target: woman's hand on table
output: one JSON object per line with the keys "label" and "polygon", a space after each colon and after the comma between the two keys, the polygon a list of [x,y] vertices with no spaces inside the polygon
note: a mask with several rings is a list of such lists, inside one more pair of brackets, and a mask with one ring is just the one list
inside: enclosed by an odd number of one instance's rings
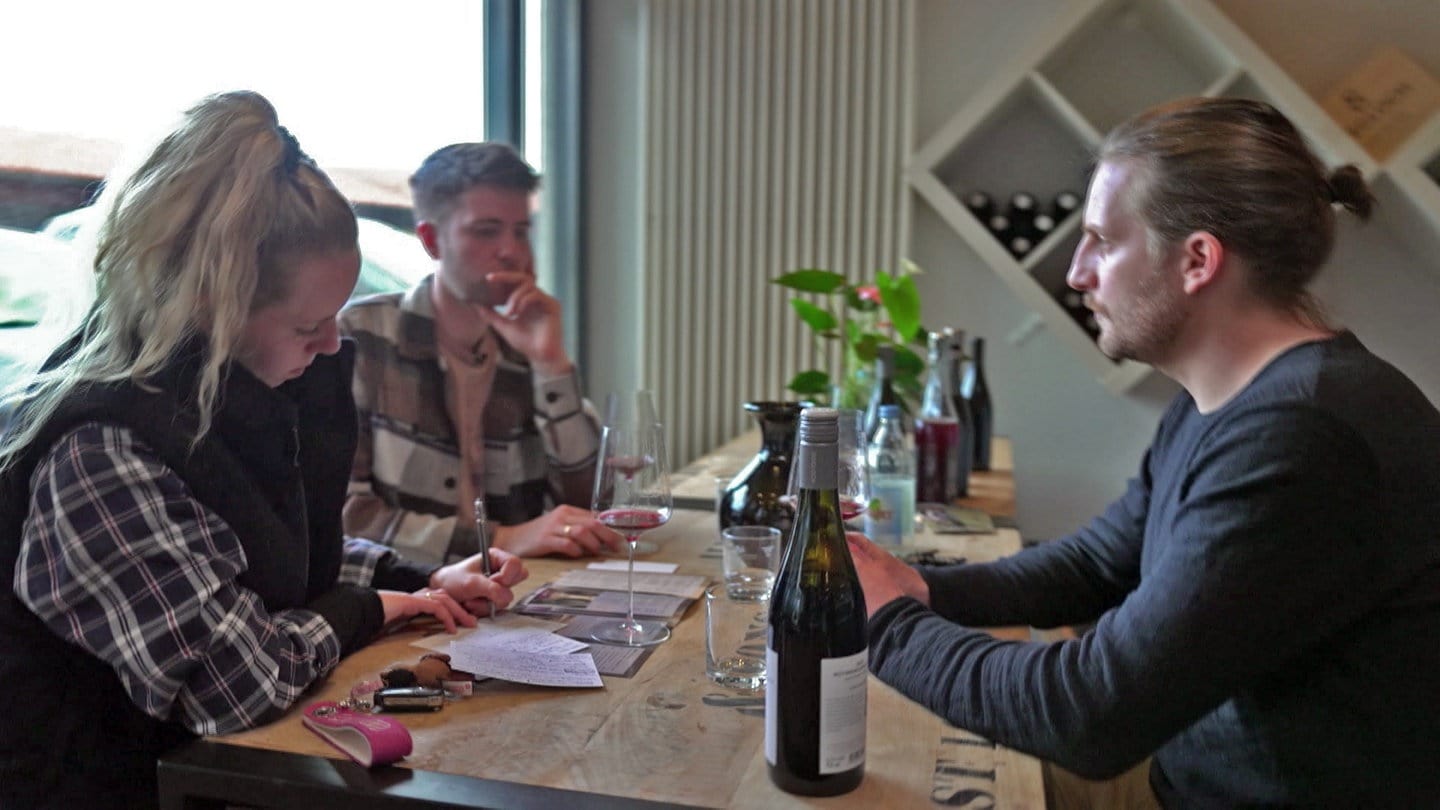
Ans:
{"label": "woman's hand on table", "polygon": [[603,524],[588,510],[569,505],[560,505],[540,517],[519,525],[496,528],[494,545],[523,557],[534,557],[555,554],[573,558],[600,554],[606,550],[618,551],[623,548],[624,537]]}
{"label": "woman's hand on table", "polygon": [[882,607],[897,598],[909,596],[928,606],[930,596],[927,584],[917,571],[870,541],[863,533],[847,532],[846,536],[857,571],[865,594],[867,615],[871,616]]}
{"label": "woman's hand on table", "polygon": [[491,575],[485,576],[483,560],[478,553],[458,562],[437,569],[430,577],[430,588],[420,592],[438,592],[473,616],[487,612],[492,602],[496,608],[504,608],[512,602],[514,597],[511,587],[526,579],[529,574],[521,560],[511,552],[493,547],[490,551]]}
{"label": "woman's hand on table", "polygon": [[454,633],[458,625],[473,627],[477,621],[474,615],[443,590],[427,588],[413,593],[385,590],[378,591],[384,613],[384,623],[388,625],[423,615],[433,616],[443,624],[448,632]]}

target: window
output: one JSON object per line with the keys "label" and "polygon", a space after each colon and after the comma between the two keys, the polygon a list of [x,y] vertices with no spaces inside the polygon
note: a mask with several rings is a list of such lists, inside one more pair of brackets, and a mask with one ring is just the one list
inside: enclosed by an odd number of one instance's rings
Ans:
{"label": "window", "polygon": [[[0,55],[0,234],[0,268],[34,268],[37,262],[58,262],[75,253],[68,245],[92,217],[81,209],[124,153],[150,147],[184,109],[209,93],[244,88],[264,93],[304,148],[358,206],[364,264],[357,294],[407,285],[430,271],[430,264],[411,234],[407,177],[426,155],[443,144],[486,137],[485,20],[503,0],[303,0],[255,0],[242,4],[197,4],[188,0],[77,0],[58,11],[52,3],[7,4],[0,21],[9,35]],[[14,363],[47,353],[55,330],[33,331],[51,299],[74,300],[71,294],[0,276],[0,388],[12,381]],[[49,277],[70,279],[68,270]]]}

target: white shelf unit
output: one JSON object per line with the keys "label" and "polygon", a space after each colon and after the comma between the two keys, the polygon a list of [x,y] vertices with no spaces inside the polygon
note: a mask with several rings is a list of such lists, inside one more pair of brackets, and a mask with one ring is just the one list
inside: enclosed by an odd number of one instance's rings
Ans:
{"label": "white shelf unit", "polygon": [[1436,112],[1427,122],[1408,138],[1404,145],[1389,157],[1374,187],[1379,202],[1381,214],[1394,232],[1417,256],[1440,257],[1440,112]]}
{"label": "white shelf unit", "polygon": [[1063,189],[1083,194],[1102,135],[1135,112],[1165,100],[1192,95],[1242,97],[1268,101],[1292,119],[1327,166],[1354,163],[1373,184],[1392,225],[1426,255],[1440,255],[1440,114],[1381,167],[1293,79],[1209,0],[1077,0],[1068,4],[1053,26],[995,70],[994,79],[981,88],[911,155],[906,174],[912,186],[1097,378],[1113,391],[1126,391],[1151,373],[1147,365],[1109,360],[1055,299],[1066,290],[1064,276],[1078,238],[1079,216],[1072,216],[1018,262],[961,203],[964,194],[974,190],[985,191],[999,206],[1015,191],[1028,191],[1045,201]]}

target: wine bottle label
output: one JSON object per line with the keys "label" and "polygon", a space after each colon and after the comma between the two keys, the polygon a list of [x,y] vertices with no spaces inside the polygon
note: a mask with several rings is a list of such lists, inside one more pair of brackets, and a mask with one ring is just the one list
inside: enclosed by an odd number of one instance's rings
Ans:
{"label": "wine bottle label", "polygon": [[773,767],[777,763],[778,715],[777,694],[779,690],[777,683],[777,675],[779,671],[778,655],[774,647],[773,639],[767,639],[765,667],[767,675],[765,698],[765,735],[764,739],[766,762]]}
{"label": "wine bottle label", "polygon": [[[824,775],[844,772],[863,764],[865,757],[868,665],[868,648],[849,656],[821,659],[820,696],[820,743],[819,772]],[[769,747],[767,734],[767,757]]]}
{"label": "wine bottle label", "polygon": [[[868,647],[853,655],[820,660],[820,735],[819,774],[825,775],[847,771],[865,762],[865,753],[868,688]],[[778,691],[775,674],[779,672],[779,658],[773,646],[766,644],[766,672],[770,673],[765,694],[765,755],[767,763],[773,766],[777,763],[778,729]]]}
{"label": "wine bottle label", "polygon": [[916,492],[916,482],[914,474],[908,470],[900,474],[871,472],[871,500],[865,513],[865,534],[876,544],[895,547],[907,543],[913,539]]}

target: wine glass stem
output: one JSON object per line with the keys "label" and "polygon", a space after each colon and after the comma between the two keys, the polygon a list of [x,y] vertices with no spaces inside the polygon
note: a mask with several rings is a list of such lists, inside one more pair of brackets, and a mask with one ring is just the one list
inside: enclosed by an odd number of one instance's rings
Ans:
{"label": "wine glass stem", "polygon": [[634,598],[633,577],[635,549],[639,536],[638,532],[634,534],[626,533],[628,557],[627,576],[628,608],[627,613],[627,629],[633,633],[636,625],[634,610]]}

